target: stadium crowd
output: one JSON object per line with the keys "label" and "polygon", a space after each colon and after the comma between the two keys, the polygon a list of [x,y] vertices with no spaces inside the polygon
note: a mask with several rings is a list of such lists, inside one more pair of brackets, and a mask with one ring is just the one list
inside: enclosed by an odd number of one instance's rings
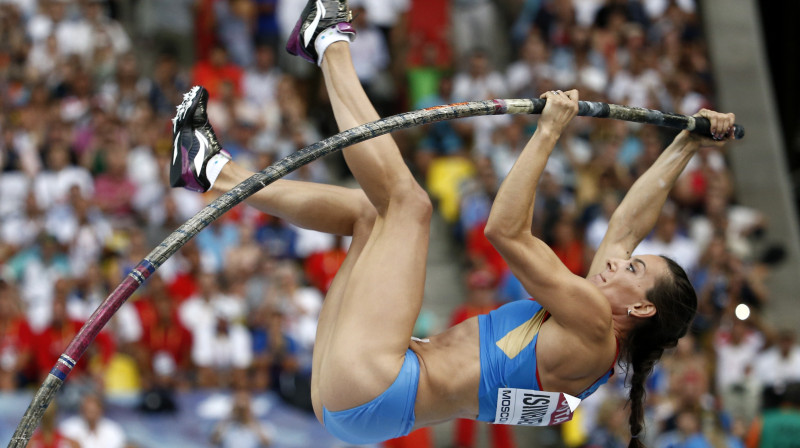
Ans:
{"label": "stadium crowd", "polygon": [[[255,170],[337,131],[319,75],[312,66],[286,56],[282,47],[305,1],[299,0],[0,0],[0,390],[36,388],[93,310],[151,249],[213,198],[168,187],[172,116],[183,92],[196,83],[210,91],[209,117],[224,146],[236,160]],[[696,0],[350,0],[359,39],[351,44],[357,73],[382,115],[460,101],[537,96],[544,90],[578,88],[582,98],[693,115],[701,107],[714,108],[714,81]],[[308,410],[310,362],[317,317],[326,290],[346,252],[347,239],[302,230],[242,205],[210,225],[160,269],[118,312],[72,373],[59,404],[76,409],[81,394],[141,393],[143,411],[170,407],[176,390],[230,388],[240,391],[274,390],[291,403]],[[771,297],[764,283],[783,251],[768,244],[768,223],[758,211],[737,204],[725,153],[707,147],[698,154],[680,179],[656,229],[637,250],[671,256],[689,271],[701,302],[693,330],[658,366],[649,384],[647,443],[653,447],[759,446],[759,441],[781,438],[770,422],[777,418],[800,419],[796,410],[786,418],[780,406],[800,408],[794,382],[800,381],[800,351],[792,329],[776,329],[762,317]],[[536,126],[536,116],[498,116],[443,122],[395,133],[403,154],[431,195],[459,250],[450,257],[464,268],[463,300],[453,311],[453,323],[527,295],[482,234],[496,189]],[[534,228],[574,273],[584,275],[621,195],[658,155],[672,135],[663,129],[615,121],[576,118],[550,159],[537,201]],[[607,448],[628,446],[623,369],[611,384],[583,404],[576,420],[560,429],[564,445]],[[292,178],[353,185],[340,158],[335,155],[291,173]],[[459,421],[452,445],[473,447],[475,423]],[[505,426],[491,427],[493,447],[515,447],[513,436]],[[748,305],[749,319],[736,318],[740,304]],[[443,329],[446,318],[419,333]],[[216,444],[229,439],[215,432]],[[253,446],[269,437],[259,433]]]}

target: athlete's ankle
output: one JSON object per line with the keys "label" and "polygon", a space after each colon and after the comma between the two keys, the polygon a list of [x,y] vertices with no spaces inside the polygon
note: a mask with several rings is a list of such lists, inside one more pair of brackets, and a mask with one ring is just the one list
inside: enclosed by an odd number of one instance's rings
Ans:
{"label": "athlete's ankle", "polygon": [[223,149],[221,152],[215,155],[210,159],[206,168],[206,176],[210,184],[210,189],[219,190],[220,185],[221,186],[227,185],[228,182],[224,182],[230,177],[230,171],[229,162],[231,162],[231,158]]}
{"label": "athlete's ankle", "polygon": [[317,36],[314,43],[315,49],[318,55],[317,65],[321,65],[326,51],[330,50],[335,52],[342,51],[345,44],[349,45],[355,38],[355,31],[349,23],[344,22],[326,29]]}

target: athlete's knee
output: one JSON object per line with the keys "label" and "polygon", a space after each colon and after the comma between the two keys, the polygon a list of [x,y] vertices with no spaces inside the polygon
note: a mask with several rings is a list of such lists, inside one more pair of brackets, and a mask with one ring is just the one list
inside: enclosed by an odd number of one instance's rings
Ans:
{"label": "athlete's knee", "polygon": [[412,215],[423,221],[429,221],[433,210],[432,204],[428,194],[415,180],[411,179],[409,181],[397,186],[392,192],[391,201],[403,208],[404,212]]}

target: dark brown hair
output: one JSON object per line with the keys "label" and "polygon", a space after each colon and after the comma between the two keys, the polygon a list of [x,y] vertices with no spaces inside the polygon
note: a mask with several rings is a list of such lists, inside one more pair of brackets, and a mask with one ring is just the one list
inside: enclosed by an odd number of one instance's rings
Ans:
{"label": "dark brown hair", "polygon": [[643,434],[644,417],[645,381],[662,355],[665,349],[675,347],[679,339],[686,334],[697,310],[697,296],[684,269],[671,259],[661,256],[666,262],[671,275],[659,279],[653,288],[647,291],[646,298],[656,306],[656,313],[635,328],[628,336],[626,351],[626,358],[631,386],[629,396],[631,408],[629,420],[632,437],[628,448],[644,448],[641,438]]}

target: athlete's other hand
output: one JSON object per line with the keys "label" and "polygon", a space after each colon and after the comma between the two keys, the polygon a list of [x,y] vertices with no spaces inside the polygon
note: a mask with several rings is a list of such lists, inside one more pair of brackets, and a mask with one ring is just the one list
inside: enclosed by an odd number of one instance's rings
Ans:
{"label": "athlete's other hand", "polygon": [[550,130],[560,134],[569,123],[576,115],[578,111],[578,102],[579,96],[578,91],[573,89],[565,92],[559,90],[546,92],[541,95],[540,98],[546,99],[546,104],[542,112],[539,124],[542,128]]}
{"label": "athlete's other hand", "polygon": [[702,146],[723,146],[726,142],[734,139],[734,131],[735,115],[732,113],[722,113],[706,109],[701,109],[698,113],[693,116],[698,117],[703,117],[708,119],[710,123],[710,131],[712,136],[710,137],[684,131],[692,140],[696,141]]}

